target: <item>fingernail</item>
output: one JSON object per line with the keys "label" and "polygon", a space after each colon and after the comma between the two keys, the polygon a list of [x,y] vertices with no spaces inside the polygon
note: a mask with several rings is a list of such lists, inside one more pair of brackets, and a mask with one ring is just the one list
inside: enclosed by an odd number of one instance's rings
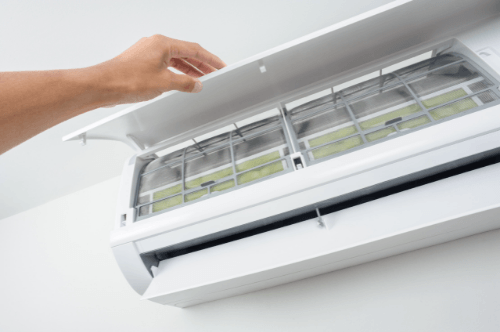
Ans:
{"label": "fingernail", "polygon": [[194,86],[193,90],[190,92],[195,93],[197,93],[201,91],[203,87],[202,83],[200,82],[202,81],[197,81]]}

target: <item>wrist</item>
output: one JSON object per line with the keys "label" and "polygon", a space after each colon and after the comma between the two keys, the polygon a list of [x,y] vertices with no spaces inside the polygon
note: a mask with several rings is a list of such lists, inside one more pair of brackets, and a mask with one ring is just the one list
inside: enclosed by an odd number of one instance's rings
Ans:
{"label": "wrist", "polygon": [[93,108],[112,106],[120,104],[125,93],[123,88],[120,86],[119,81],[114,75],[112,70],[104,63],[89,67],[75,70],[75,75],[77,75],[79,80],[84,88],[84,91],[88,94]]}

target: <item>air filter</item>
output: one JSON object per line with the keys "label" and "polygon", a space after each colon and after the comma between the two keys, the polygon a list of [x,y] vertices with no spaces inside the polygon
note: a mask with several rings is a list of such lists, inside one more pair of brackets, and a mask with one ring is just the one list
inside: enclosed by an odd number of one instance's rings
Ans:
{"label": "air filter", "polygon": [[366,81],[339,91],[332,89],[332,93],[289,110],[283,108],[280,114],[240,127],[235,125],[232,131],[217,135],[152,161],[144,167],[139,177],[140,184],[136,202],[138,210],[138,220],[181,206],[193,203],[295,170],[290,155],[300,153],[306,158],[306,164],[310,165],[387,140],[412,131],[416,130],[481,109],[483,105],[497,101],[499,97],[491,80],[479,72],[471,63],[456,54],[444,54]]}
{"label": "air filter", "polygon": [[200,142],[186,148],[157,159],[146,165],[141,174],[137,205],[139,209],[139,218],[167,210],[182,205],[208,198],[224,192],[291,171],[289,153],[290,149],[285,133],[284,123],[281,117],[274,116]]}
{"label": "air filter", "polygon": [[388,74],[375,78],[292,109],[289,114],[302,152],[308,159],[310,165],[366,146],[399,136],[403,133],[432,125],[440,121],[469,113],[478,110],[481,106],[498,100],[498,91],[493,89],[493,83],[468,62],[457,55],[445,54],[418,63]]}

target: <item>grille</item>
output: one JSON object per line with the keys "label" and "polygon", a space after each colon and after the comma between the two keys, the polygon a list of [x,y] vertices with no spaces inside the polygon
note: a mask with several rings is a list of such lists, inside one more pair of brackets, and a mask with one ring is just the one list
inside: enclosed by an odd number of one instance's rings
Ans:
{"label": "grille", "polygon": [[184,149],[154,160],[145,167],[139,179],[140,183],[136,206],[139,210],[138,219],[145,217],[217,195],[234,188],[252,184],[267,178],[291,171],[289,154],[290,148],[285,132],[284,122],[281,117],[274,116],[197,143]]}
{"label": "grille", "polygon": [[137,221],[178,207],[194,203],[295,170],[289,154],[301,151],[308,166],[435,124],[482,109],[485,105],[499,103],[498,83],[480,71],[471,62],[456,54],[443,54],[341,90],[298,106],[290,110],[283,109],[282,115],[272,116],[240,127],[235,125],[233,130],[193,144],[185,148],[152,161],[144,167],[138,179],[139,183],[135,206],[138,212]]}

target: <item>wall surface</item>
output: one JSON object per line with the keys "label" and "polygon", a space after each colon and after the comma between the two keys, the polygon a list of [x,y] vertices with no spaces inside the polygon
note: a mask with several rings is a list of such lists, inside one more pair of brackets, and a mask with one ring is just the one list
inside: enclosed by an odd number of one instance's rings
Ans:
{"label": "wall surface", "polygon": [[257,292],[182,309],[168,307],[140,300],[138,295],[129,287],[115,263],[108,245],[108,236],[111,229],[119,182],[119,178],[114,178],[0,221],[0,260],[2,268],[0,275],[0,331],[62,331],[239,331],[395,331],[454,331],[497,331],[500,324],[500,229],[432,247]]}

